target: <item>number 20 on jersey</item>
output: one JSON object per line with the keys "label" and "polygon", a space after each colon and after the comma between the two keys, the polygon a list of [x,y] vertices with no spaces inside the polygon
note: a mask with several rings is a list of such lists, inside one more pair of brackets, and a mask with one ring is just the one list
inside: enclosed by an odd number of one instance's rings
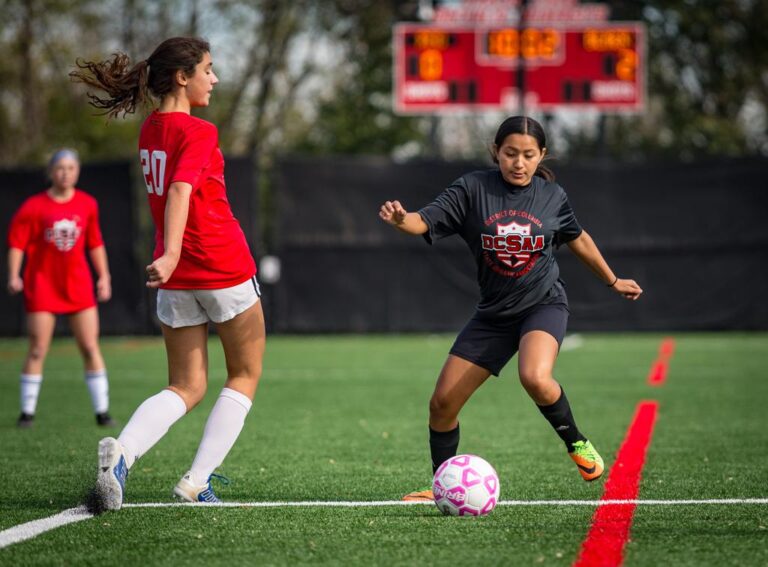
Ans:
{"label": "number 20 on jersey", "polygon": [[164,183],[166,163],[166,152],[159,150],[155,150],[150,153],[147,149],[140,149],[140,159],[147,191],[151,194],[153,193],[158,196],[162,196],[164,192]]}

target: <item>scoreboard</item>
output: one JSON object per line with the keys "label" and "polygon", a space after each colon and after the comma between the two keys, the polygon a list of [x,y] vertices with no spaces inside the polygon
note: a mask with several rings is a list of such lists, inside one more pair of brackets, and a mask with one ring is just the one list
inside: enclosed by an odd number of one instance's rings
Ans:
{"label": "scoreboard", "polygon": [[644,110],[646,96],[645,29],[640,22],[603,22],[592,25],[530,26],[521,30],[513,27],[444,26],[423,24],[399,24],[394,27],[394,111],[403,114],[424,114],[457,111],[498,110],[516,111],[520,104],[518,68],[522,59],[524,73],[522,94],[526,110],[548,111],[563,108],[596,109],[604,112],[636,113]]}

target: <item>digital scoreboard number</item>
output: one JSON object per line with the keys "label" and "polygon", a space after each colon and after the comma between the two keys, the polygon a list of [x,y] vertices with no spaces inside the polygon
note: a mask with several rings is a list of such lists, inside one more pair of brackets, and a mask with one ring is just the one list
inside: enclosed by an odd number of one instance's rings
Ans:
{"label": "digital scoreboard number", "polygon": [[520,30],[513,27],[446,27],[418,24],[400,24],[394,27],[394,103],[396,112],[404,114],[425,114],[455,111],[491,110],[516,111],[520,106],[521,89],[518,84],[518,67],[523,61],[524,75],[522,94],[526,110],[554,110],[560,108],[597,109],[604,112],[635,113],[644,111],[646,97],[645,46],[645,27],[639,22],[605,22],[590,26],[534,26]]}

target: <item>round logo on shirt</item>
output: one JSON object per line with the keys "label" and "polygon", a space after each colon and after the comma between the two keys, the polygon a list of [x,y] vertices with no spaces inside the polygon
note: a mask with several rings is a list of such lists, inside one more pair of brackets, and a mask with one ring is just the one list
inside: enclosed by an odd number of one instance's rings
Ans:
{"label": "round logo on shirt", "polygon": [[45,233],[45,240],[54,244],[59,251],[66,252],[72,249],[75,245],[81,233],[81,229],[77,223],[77,218],[71,219],[63,219],[54,222],[52,227],[46,228]]}

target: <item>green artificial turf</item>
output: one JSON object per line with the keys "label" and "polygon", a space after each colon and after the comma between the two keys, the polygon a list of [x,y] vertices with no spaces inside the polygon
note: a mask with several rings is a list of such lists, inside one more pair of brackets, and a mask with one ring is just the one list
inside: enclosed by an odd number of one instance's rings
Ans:
{"label": "green artificial turf", "polygon": [[[228,502],[329,500],[340,501],[396,500],[431,481],[426,425],[429,396],[453,337],[415,335],[348,337],[269,337],[262,381],[242,435],[219,471],[233,482],[216,490]],[[307,563],[371,565],[433,565],[459,561],[488,565],[571,565],[589,528],[594,506],[501,506],[481,520],[443,517],[433,506],[356,508],[128,508],[63,527],[0,550],[0,565],[86,565],[90,564],[193,565],[288,565]],[[611,466],[640,400],[658,400],[660,409],[642,477],[640,499],[768,498],[768,436],[765,424],[768,394],[768,334],[675,334],[676,348],[664,386],[648,387],[646,377],[664,336],[647,334],[584,335],[582,347],[561,353],[555,375],[566,389],[579,425]],[[0,467],[5,487],[0,492],[0,530],[78,506],[94,479],[98,438],[120,431],[96,428],[82,374],[82,364],[71,338],[56,339],[49,355],[35,426],[30,430],[15,429],[18,412],[18,375],[26,344],[21,340],[0,340]],[[584,484],[557,437],[518,384],[514,359],[498,379],[490,379],[463,410],[461,452],[480,454],[498,469],[503,500],[598,500],[605,483]],[[743,505],[637,506],[624,565],[768,565],[768,505]],[[126,503],[172,502],[171,489],[191,463],[209,410],[224,380],[223,356],[215,336],[210,343],[210,389],[206,399],[133,467],[128,479]],[[161,338],[108,338],[101,341],[109,372],[113,416],[124,425],[136,406],[166,385],[166,363]]]}

